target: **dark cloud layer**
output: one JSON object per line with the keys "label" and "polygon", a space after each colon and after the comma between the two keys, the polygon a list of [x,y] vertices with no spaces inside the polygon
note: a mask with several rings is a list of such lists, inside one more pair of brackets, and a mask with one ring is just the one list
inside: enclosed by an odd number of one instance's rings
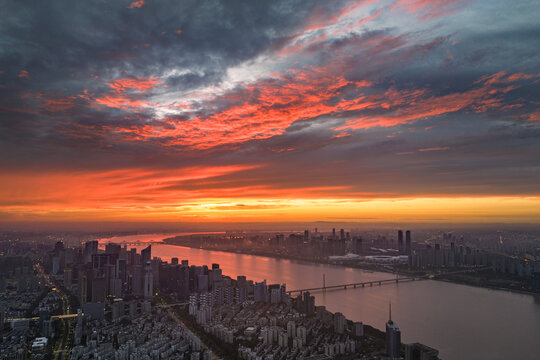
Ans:
{"label": "dark cloud layer", "polygon": [[538,2],[521,0],[511,6],[502,1],[338,1],[58,1],[13,2],[0,0],[0,147],[2,172],[25,173],[99,173],[136,169],[157,172],[204,167],[237,166],[226,173],[172,183],[162,189],[197,193],[177,196],[181,199],[217,195],[219,188],[242,188],[245,196],[272,197],[281,189],[329,189],[305,191],[331,197],[454,195],[538,195],[540,175],[540,26],[533,15],[540,11]]}

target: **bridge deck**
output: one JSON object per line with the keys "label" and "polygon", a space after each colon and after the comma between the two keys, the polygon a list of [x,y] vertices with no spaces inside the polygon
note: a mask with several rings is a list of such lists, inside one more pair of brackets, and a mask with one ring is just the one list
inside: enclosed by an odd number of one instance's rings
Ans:
{"label": "bridge deck", "polygon": [[365,287],[366,285],[371,286],[375,284],[382,285],[382,284],[395,283],[406,281],[413,281],[425,279],[428,277],[426,276],[422,276],[418,277],[406,277],[387,279],[366,281],[362,282],[342,284],[319,287],[300,289],[286,291],[289,295],[293,293],[302,293],[308,291],[316,291],[334,289],[346,289],[350,287],[357,287],[361,286]]}

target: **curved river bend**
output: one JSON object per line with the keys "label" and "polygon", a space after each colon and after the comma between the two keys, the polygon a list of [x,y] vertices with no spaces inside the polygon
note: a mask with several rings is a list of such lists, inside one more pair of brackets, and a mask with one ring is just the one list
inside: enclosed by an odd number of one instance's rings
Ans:
{"label": "curved river bend", "polygon": [[[443,360],[466,359],[518,359],[529,360],[540,359],[540,298],[530,295],[475,287],[431,280],[379,286],[314,293],[317,305],[324,305],[332,312],[341,312],[349,319],[362,322],[383,330],[388,317],[388,302],[392,302],[392,317],[401,329],[403,343],[420,342],[439,350]],[[325,273],[327,285],[393,278],[391,274],[365,271],[352,268],[214,251],[153,243],[151,254],[169,262],[172,257],[189,260],[190,264],[201,265],[219,263],[223,273],[232,277],[245,274],[248,279],[256,281],[266,280],[270,283],[286,283],[288,290],[322,286],[322,277]],[[139,241],[160,240],[171,235],[151,234],[118,237],[100,240],[104,242],[113,241],[117,243]]]}

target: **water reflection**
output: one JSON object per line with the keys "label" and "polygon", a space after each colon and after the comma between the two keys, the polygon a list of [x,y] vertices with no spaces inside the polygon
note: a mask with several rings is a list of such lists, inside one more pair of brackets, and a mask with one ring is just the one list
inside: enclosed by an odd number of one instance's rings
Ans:
{"label": "water reflection", "polygon": [[[349,318],[383,329],[388,316],[388,301],[392,302],[392,316],[401,328],[403,342],[421,342],[439,349],[442,359],[538,359],[540,352],[540,297],[529,295],[474,287],[431,280],[420,281],[345,290],[338,290],[314,293],[317,305],[325,305],[331,312],[340,311]],[[327,285],[394,278],[392,274],[364,271],[357,269],[298,261],[202,250],[169,245],[153,245],[152,254],[168,261],[173,257],[189,260],[190,264],[200,265],[218,263],[225,274],[231,276],[246,275],[248,279],[259,281],[265,279],[270,283],[286,283],[289,289],[317,287],[322,285],[322,278],[325,273]],[[119,241],[133,241],[141,238],[123,237],[112,240]],[[143,239],[160,238],[154,234]]]}

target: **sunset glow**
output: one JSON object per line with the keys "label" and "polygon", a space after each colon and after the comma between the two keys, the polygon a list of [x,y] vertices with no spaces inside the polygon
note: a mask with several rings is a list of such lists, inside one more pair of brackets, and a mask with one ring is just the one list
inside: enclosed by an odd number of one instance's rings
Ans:
{"label": "sunset glow", "polygon": [[[538,2],[500,11],[501,1],[422,0],[267,2],[242,5],[242,16],[221,6],[185,6],[181,2],[130,1],[70,3],[52,10],[49,19],[40,18],[45,3],[31,10],[9,5],[14,21],[4,22],[1,38],[4,50],[0,55],[0,215],[3,221],[79,221],[84,220],[194,222],[302,222],[325,221],[375,222],[538,222],[540,218],[540,71],[537,38],[518,33],[537,26]],[[40,41],[29,42],[27,34],[43,34]]]}

